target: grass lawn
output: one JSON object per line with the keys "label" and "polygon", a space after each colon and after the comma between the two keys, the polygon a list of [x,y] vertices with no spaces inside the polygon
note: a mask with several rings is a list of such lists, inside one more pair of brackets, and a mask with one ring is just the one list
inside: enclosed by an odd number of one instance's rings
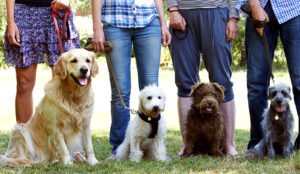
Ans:
{"label": "grass lawn", "polygon": [[[151,173],[157,174],[164,173],[174,173],[178,174],[187,173],[232,173],[263,173],[282,174],[287,173],[291,174],[300,172],[300,154],[294,154],[290,159],[278,159],[274,160],[262,159],[257,160],[243,159],[235,159],[231,157],[216,157],[200,156],[183,159],[176,158],[176,155],[180,148],[181,142],[179,130],[169,130],[166,139],[168,155],[172,158],[167,162],[143,161],[140,163],[136,163],[128,161],[109,161],[105,160],[110,154],[110,146],[107,141],[108,137],[108,132],[103,132],[97,131],[93,132],[93,142],[97,159],[100,160],[100,164],[91,167],[85,164],[75,164],[67,167],[59,164],[49,165],[41,165],[36,167],[24,168],[18,168],[4,167],[0,168],[0,173],[70,173],[74,174],[81,173]],[[248,139],[248,131],[244,130],[236,130],[236,142],[239,152],[243,153]],[[1,141],[0,147],[0,151],[3,152],[7,146],[8,140],[8,135],[6,132],[0,134]]]}
{"label": "grass lawn", "polygon": [[[300,173],[300,155],[295,153],[291,158],[271,160],[263,159],[258,160],[240,159],[236,159],[229,157],[215,157],[201,156],[184,159],[180,159],[176,157],[181,145],[181,139],[178,125],[176,88],[174,82],[174,72],[171,70],[160,70],[160,85],[165,91],[167,95],[167,100],[166,109],[163,114],[167,120],[168,126],[168,130],[166,142],[168,155],[172,158],[166,163],[151,161],[144,161],[140,163],[135,163],[127,161],[117,162],[104,160],[110,155],[111,149],[108,140],[110,121],[110,88],[106,64],[103,59],[99,61],[100,69],[100,73],[93,81],[93,88],[95,92],[95,110],[92,121],[93,139],[93,143],[97,158],[101,163],[92,167],[82,164],[77,164],[66,167],[58,164],[52,165],[44,165],[28,168],[20,168],[0,167],[0,173],[103,173],[200,173],[280,173]],[[0,75],[1,89],[0,94],[1,98],[0,103],[0,154],[4,153],[8,143],[9,130],[15,124],[14,107],[15,85],[14,69],[8,69],[6,70],[0,70]],[[232,80],[234,83],[234,88],[236,104],[236,145],[239,153],[244,154],[249,137],[249,117],[247,105],[246,75],[244,71],[233,72]],[[34,105],[38,105],[37,104],[43,95],[43,86],[50,78],[50,71],[46,68],[38,68],[37,81],[34,91]],[[132,93],[131,108],[137,108],[137,100],[138,92],[136,70],[133,61],[132,68]],[[288,76],[285,72],[275,72],[275,78],[276,82],[282,81],[290,84]],[[292,111],[295,119],[295,136],[298,129],[298,120],[293,102],[291,102]],[[207,73],[204,71],[200,71],[201,81],[207,81]]]}

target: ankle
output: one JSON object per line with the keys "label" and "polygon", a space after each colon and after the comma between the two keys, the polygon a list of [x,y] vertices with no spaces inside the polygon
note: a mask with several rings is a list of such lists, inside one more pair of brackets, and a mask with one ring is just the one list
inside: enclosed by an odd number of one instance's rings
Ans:
{"label": "ankle", "polygon": [[227,146],[226,150],[226,154],[228,155],[232,155],[233,156],[238,155],[238,153],[236,149],[233,145],[229,145],[231,146]]}

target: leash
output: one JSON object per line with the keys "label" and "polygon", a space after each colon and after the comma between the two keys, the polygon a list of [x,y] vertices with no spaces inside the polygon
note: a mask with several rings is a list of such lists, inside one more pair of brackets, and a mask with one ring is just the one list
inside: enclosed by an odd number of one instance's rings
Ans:
{"label": "leash", "polygon": [[[119,98],[121,102],[122,108],[130,111],[132,115],[137,113],[137,110],[132,109],[128,107],[127,107],[121,94],[121,92],[117,81],[116,76],[114,72],[113,67],[111,60],[111,59],[108,53],[112,50],[112,43],[108,41],[105,41],[104,44],[104,52],[108,67],[110,73],[111,73],[113,81],[116,87]],[[86,43],[83,47],[90,51],[93,51],[93,48],[89,46],[93,44],[92,38],[88,38]]]}
{"label": "leash", "polygon": [[[259,35],[260,38],[262,42],[263,46],[265,50],[265,55],[268,63],[270,67],[270,73],[273,84],[275,84],[275,81],[274,76],[272,70],[272,61],[270,53],[268,41],[266,36],[264,32],[262,36]],[[242,5],[241,8],[241,10],[249,16],[249,18],[253,24],[255,28],[263,28],[266,24],[267,23],[266,21],[262,21],[254,20],[252,17],[252,13],[250,7],[246,5]]]}
{"label": "leash", "polygon": [[[62,54],[64,52],[64,48],[62,43],[62,39],[67,40],[70,36],[69,35],[69,31],[68,34],[68,36],[66,36],[66,27],[68,31],[67,22],[68,17],[71,15],[69,8],[68,7],[65,11],[64,9],[64,15],[62,16],[60,15],[58,10],[54,7],[54,3],[52,6],[51,4],[51,15],[55,26],[56,34],[58,41],[59,48]],[[61,33],[60,35],[60,30],[58,25],[57,18],[61,19],[63,20],[63,24]],[[62,34],[62,38],[61,37]]]}

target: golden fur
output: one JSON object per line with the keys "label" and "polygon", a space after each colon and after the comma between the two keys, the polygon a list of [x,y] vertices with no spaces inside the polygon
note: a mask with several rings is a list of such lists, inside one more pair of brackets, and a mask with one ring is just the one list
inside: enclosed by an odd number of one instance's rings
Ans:
{"label": "golden fur", "polygon": [[5,155],[0,156],[0,164],[13,166],[20,165],[26,165],[50,162],[61,162],[64,164],[71,164],[76,158],[74,154],[78,152],[84,152],[85,157],[88,164],[93,165],[99,163],[95,157],[92,144],[90,128],[90,123],[93,111],[94,97],[91,87],[91,77],[95,76],[98,72],[98,66],[96,62],[94,53],[81,49],[75,49],[62,54],[53,69],[54,75],[53,79],[47,83],[44,90],[45,94],[38,106],[36,108],[35,113],[29,121],[25,124],[17,124],[11,132],[9,145]]}

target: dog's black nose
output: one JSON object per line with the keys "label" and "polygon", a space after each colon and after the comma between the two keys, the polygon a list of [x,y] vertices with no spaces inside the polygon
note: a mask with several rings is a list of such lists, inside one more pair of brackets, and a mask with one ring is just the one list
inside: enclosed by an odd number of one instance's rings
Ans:
{"label": "dog's black nose", "polygon": [[88,71],[88,69],[84,67],[80,68],[80,71],[82,75],[86,75]]}
{"label": "dog's black nose", "polygon": [[159,107],[158,106],[154,106],[153,109],[155,111],[159,110]]}
{"label": "dog's black nose", "polygon": [[282,104],[282,100],[276,100],[277,105],[278,104]]}

